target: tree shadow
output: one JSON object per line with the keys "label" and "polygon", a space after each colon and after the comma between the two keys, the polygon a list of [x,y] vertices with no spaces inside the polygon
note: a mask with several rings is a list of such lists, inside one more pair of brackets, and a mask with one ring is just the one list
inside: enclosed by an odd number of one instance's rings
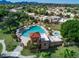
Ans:
{"label": "tree shadow", "polygon": [[64,43],[65,44],[64,47],[75,46],[79,47],[79,42],[77,40],[76,42],[72,42],[66,43],[68,42]]}
{"label": "tree shadow", "polygon": [[79,48],[79,42],[76,42],[75,45],[76,46]]}
{"label": "tree shadow", "polygon": [[6,30],[4,28],[4,32],[2,33],[7,34],[16,33],[16,29],[10,30],[12,31]]}
{"label": "tree shadow", "polygon": [[54,52],[58,49],[56,48],[60,46],[54,46],[50,47],[48,49],[40,50],[41,53],[42,51],[45,52],[49,52],[52,53],[50,52],[54,53],[56,53]]}

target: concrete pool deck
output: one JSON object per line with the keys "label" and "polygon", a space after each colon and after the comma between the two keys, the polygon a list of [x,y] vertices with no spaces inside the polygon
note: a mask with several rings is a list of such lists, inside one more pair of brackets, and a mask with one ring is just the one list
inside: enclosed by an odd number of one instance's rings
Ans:
{"label": "concrete pool deck", "polygon": [[19,38],[21,39],[21,43],[25,44],[23,45],[26,46],[27,46],[27,44],[30,39],[30,37],[26,37],[22,36]]}
{"label": "concrete pool deck", "polygon": [[[22,33],[18,28],[16,32],[17,37],[21,39],[21,43],[23,43],[25,47],[26,45],[27,47],[27,43],[30,39],[30,37],[25,36],[27,37],[23,36],[22,37]],[[47,33],[43,33],[40,35],[44,34],[48,35],[49,33],[48,32],[43,26],[35,24],[36,25],[30,25],[26,28],[26,25],[25,27],[24,25],[24,30],[25,28],[27,29],[28,29],[33,26],[39,26]]]}

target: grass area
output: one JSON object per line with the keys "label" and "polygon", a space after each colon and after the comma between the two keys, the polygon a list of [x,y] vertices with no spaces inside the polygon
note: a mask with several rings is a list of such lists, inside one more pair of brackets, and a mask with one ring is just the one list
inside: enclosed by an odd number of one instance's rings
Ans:
{"label": "grass area", "polygon": [[5,41],[7,51],[13,51],[14,49],[14,47],[15,49],[18,44],[15,39],[10,35],[12,34],[7,34],[3,33],[3,30],[0,30],[0,39],[4,39]]}
{"label": "grass area", "polygon": [[[53,49],[53,48],[49,50],[42,51],[39,53],[43,52],[48,53],[46,52],[50,52],[51,56],[51,58],[64,58],[64,55],[65,51],[64,53],[65,49],[69,49],[74,51],[75,52],[75,56],[74,54],[75,58],[79,58],[79,47],[75,46],[63,47],[59,46],[61,47],[56,48],[58,49]],[[36,54],[34,55],[38,55],[36,53],[32,53],[29,49],[26,48],[25,47],[21,53],[22,55],[26,56]]]}
{"label": "grass area", "polygon": [[33,53],[31,52],[32,51],[26,48],[24,48],[21,52],[22,55],[24,56],[33,55]]}
{"label": "grass area", "polygon": [[68,47],[58,47],[58,49],[54,52],[56,53],[52,53],[51,57],[54,58],[64,58],[64,50],[67,49],[74,50],[72,51],[76,52],[75,57],[78,58],[79,58],[79,47],[75,46],[70,46]]}
{"label": "grass area", "polygon": [[52,31],[53,30],[60,30],[61,26],[61,24],[57,24],[51,23],[53,24],[49,23],[51,24],[46,23],[45,26],[46,28],[50,27]]}
{"label": "grass area", "polygon": [[1,44],[0,45],[0,55],[2,51],[2,47],[3,48]]}

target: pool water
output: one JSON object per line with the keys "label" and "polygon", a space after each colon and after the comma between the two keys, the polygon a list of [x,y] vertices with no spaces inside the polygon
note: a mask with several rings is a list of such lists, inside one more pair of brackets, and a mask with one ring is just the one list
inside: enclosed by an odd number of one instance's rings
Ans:
{"label": "pool water", "polygon": [[30,35],[30,33],[39,32],[40,34],[45,33],[47,32],[40,26],[34,25],[36,26],[32,26],[27,29],[26,27],[24,32],[22,32],[22,36],[27,37],[31,36]]}
{"label": "pool water", "polygon": [[54,36],[59,36],[60,34],[60,32],[58,31],[56,31],[54,32],[53,33]]}

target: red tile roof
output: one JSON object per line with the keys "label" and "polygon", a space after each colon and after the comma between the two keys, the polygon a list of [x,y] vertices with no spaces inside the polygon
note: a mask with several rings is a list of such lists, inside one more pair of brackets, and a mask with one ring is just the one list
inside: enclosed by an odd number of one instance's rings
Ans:
{"label": "red tile roof", "polygon": [[37,38],[40,38],[41,37],[39,32],[34,32],[36,33],[32,33],[31,32],[30,37],[35,39]]}

